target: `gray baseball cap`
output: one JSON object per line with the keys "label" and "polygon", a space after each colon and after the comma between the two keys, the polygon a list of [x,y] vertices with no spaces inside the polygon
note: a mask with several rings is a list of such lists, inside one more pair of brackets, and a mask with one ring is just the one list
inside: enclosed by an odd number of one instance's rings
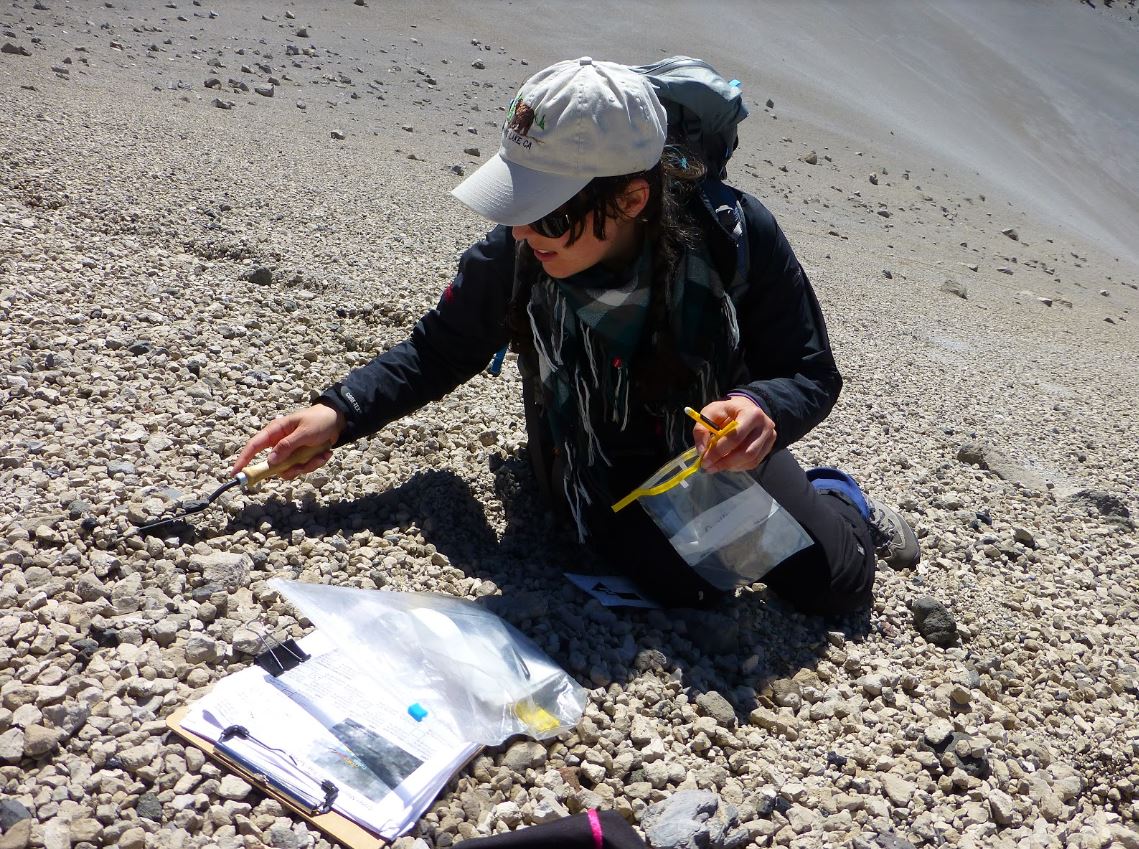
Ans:
{"label": "gray baseball cap", "polygon": [[499,152],[453,190],[453,195],[472,210],[496,223],[515,225],[530,224],[553,211],[573,197],[595,177],[622,175],[650,169],[660,160],[666,138],[667,116],[647,77],[626,66],[584,57],[554,64],[526,80],[511,103],[503,127]]}

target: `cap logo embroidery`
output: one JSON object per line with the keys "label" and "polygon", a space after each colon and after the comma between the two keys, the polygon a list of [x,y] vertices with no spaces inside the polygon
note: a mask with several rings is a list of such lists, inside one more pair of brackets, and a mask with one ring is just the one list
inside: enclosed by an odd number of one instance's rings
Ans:
{"label": "cap logo embroidery", "polygon": [[[532,107],[524,102],[519,95],[512,102],[507,114],[504,138],[529,150],[533,143],[541,140],[529,138],[529,131],[535,123],[536,114]],[[540,130],[545,128],[545,116],[543,115],[536,122]]]}

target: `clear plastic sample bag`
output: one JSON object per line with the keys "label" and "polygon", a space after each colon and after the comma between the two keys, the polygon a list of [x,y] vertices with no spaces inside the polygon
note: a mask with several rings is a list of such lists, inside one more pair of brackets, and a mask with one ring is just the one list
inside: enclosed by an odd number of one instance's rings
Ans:
{"label": "clear plastic sample bag", "polygon": [[522,633],[492,613],[469,601],[431,593],[409,593],[339,587],[273,579],[268,585],[282,594],[361,668],[380,681],[407,691],[409,700],[449,726],[458,739],[494,745],[519,732],[542,740],[575,726],[584,711],[586,691]]}
{"label": "clear plastic sample bag", "polygon": [[775,500],[750,474],[743,472],[702,473],[699,469],[699,456],[696,449],[689,449],[663,466],[636,491],[637,499],[687,564],[713,586],[725,590],[754,583],[789,557],[812,544],[812,540],[796,519]]}

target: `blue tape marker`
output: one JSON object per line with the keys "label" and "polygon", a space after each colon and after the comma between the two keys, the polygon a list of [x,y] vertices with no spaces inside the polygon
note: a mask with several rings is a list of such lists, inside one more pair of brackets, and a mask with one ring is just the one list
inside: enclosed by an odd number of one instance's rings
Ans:
{"label": "blue tape marker", "polygon": [[413,703],[408,707],[407,712],[416,722],[420,722],[427,717],[428,711],[418,703]]}

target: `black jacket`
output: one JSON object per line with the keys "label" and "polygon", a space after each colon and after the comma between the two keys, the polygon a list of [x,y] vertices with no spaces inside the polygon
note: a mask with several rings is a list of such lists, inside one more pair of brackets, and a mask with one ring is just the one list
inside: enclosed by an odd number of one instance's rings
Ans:
{"label": "black jacket", "polygon": [[[514,281],[515,243],[509,227],[497,226],[462,255],[457,275],[436,306],[418,322],[408,338],[324,391],[320,401],[344,413],[347,423],[338,445],[361,438],[443,396],[484,369],[496,351],[507,344],[506,316]],[[746,223],[748,270],[746,285],[735,296],[746,379],[736,388],[752,397],[774,421],[778,436],[775,450],[793,443],[826,417],[837,399],[842,382],[832,354],[822,314],[807,277],[771,213],[754,197],[737,191]],[[714,256],[735,257],[736,249],[729,235],[710,217],[705,229]]]}

